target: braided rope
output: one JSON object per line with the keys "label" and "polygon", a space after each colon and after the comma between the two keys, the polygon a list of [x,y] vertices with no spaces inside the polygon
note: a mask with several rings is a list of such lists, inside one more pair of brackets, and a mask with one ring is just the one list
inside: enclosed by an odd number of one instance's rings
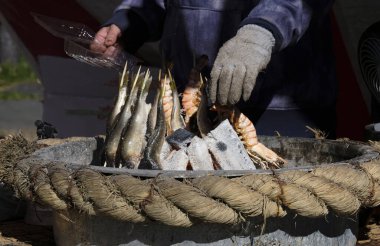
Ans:
{"label": "braided rope", "polygon": [[[57,210],[72,208],[91,215],[103,214],[118,220],[127,221],[138,223],[150,220],[159,221],[167,225],[187,227],[198,221],[226,224],[237,224],[249,217],[261,216],[272,217],[281,217],[286,215],[286,210],[292,210],[300,215],[308,217],[318,217],[328,215],[329,209],[342,216],[355,214],[361,206],[375,207],[380,204],[380,161],[374,161],[357,166],[349,165],[330,167],[318,167],[311,172],[301,171],[290,171],[272,175],[254,174],[231,179],[217,176],[207,176],[180,181],[173,178],[156,177],[144,180],[124,174],[107,176],[88,168],[82,168],[78,170],[71,170],[60,163],[44,165],[22,161],[13,170],[13,179],[2,177],[2,180],[15,181],[11,184],[21,197],[41,202]],[[349,175],[346,178],[342,173]]]}
{"label": "braided rope", "polygon": [[239,177],[231,178],[217,176],[206,176],[181,180],[164,176],[142,179],[126,174],[106,175],[86,167],[75,169],[58,162],[47,164],[42,164],[35,160],[26,158],[20,161],[0,166],[0,180],[7,184],[12,186],[20,197],[42,203],[56,210],[75,209],[90,215],[106,215],[118,220],[137,223],[151,221],[156,221],[173,226],[188,227],[198,222],[205,222],[234,225],[243,222],[250,217],[262,216],[267,217],[284,217],[289,209],[300,215],[308,217],[317,217],[324,216],[331,211],[342,216],[349,216],[355,214],[361,206],[372,207],[380,204],[380,159],[360,164],[329,165],[317,167],[311,171],[289,170],[273,171],[273,174],[263,174],[257,173]]}

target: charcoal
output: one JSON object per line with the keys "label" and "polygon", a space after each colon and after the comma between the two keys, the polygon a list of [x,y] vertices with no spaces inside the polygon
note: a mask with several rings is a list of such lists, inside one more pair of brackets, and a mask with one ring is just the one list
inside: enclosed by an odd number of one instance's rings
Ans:
{"label": "charcoal", "polygon": [[221,170],[249,170],[256,169],[245,149],[243,144],[233,128],[227,119],[221,123],[204,138],[210,151]]}
{"label": "charcoal", "polygon": [[177,130],[172,134],[166,138],[167,142],[174,148],[178,150],[184,148],[188,148],[186,147],[190,144],[191,140],[194,136],[194,134],[184,129],[181,128]]}
{"label": "charcoal", "polygon": [[189,159],[186,153],[186,151],[185,149],[181,149],[179,150],[173,150],[167,158],[161,163],[162,165],[163,170],[179,170],[183,171],[187,169],[187,164],[188,166]]}
{"label": "charcoal", "polygon": [[202,139],[196,136],[194,136],[187,150],[188,157],[193,170],[214,170],[211,156],[208,150],[207,143]]}

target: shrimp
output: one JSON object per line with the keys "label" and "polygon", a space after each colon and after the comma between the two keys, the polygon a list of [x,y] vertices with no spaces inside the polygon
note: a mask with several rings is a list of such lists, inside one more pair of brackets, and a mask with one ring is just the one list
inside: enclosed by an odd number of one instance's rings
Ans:
{"label": "shrimp", "polygon": [[197,112],[201,99],[201,90],[202,84],[200,71],[207,65],[208,61],[208,56],[204,55],[199,58],[195,67],[191,69],[189,76],[189,81],[183,93],[182,102],[182,106],[185,113],[185,124],[188,126],[191,117]]}
{"label": "shrimp", "polygon": [[230,108],[217,106],[213,108],[213,109],[221,112],[228,115],[229,120],[243,143],[246,149],[248,154],[251,158],[254,163],[260,165],[262,169],[275,168],[280,168],[286,161],[280,157],[273,151],[269,149],[264,145],[258,141],[256,130],[253,124],[249,119],[249,118],[242,113],[235,107],[231,110]]}
{"label": "shrimp", "polygon": [[165,118],[167,132],[170,133],[171,131],[171,122],[172,112],[174,104],[173,99],[173,93],[171,89],[170,80],[166,75],[162,81],[161,79],[161,83],[162,83],[164,88],[163,103],[163,107]]}
{"label": "shrimp", "polygon": [[264,145],[258,141],[256,130],[252,122],[242,113],[235,107],[232,112],[231,119],[233,126],[235,130],[241,138],[243,143],[246,148],[248,153],[254,162],[255,163],[260,165],[263,169],[274,168],[280,168],[286,161],[280,157],[273,151],[269,149]]}
{"label": "shrimp", "polygon": [[180,128],[184,128],[185,124],[181,114],[181,107],[178,94],[177,89],[175,85],[175,82],[169,70],[168,71],[168,79],[166,76],[162,82],[165,90],[163,98],[163,105],[165,116],[167,135],[171,134],[176,130]]}

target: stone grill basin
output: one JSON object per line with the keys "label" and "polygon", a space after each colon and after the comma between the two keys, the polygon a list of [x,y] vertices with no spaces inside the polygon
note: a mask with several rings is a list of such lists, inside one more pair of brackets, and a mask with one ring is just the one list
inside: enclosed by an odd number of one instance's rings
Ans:
{"label": "stone grill basin", "polygon": [[[309,218],[296,215],[290,211],[284,218],[268,218],[265,222],[265,227],[262,233],[264,222],[262,218],[253,218],[243,226],[235,227],[223,225],[200,223],[188,228],[170,227],[157,222],[152,222],[141,224],[136,224],[117,221],[101,216],[90,216],[81,214],[74,210],[60,212],[54,212],[54,231],[57,245],[75,245],[80,244],[103,245],[212,245],[356,245],[357,221],[355,217],[342,217],[331,212],[324,218]],[[289,164],[277,172],[297,169],[302,170],[311,170],[318,165],[338,165],[346,163],[356,164],[370,161],[379,158],[378,152],[370,146],[363,143],[350,141],[322,140],[298,138],[274,137],[259,136],[261,142],[287,160]],[[76,169],[85,165],[105,174],[129,174],[143,178],[155,177],[159,174],[170,177],[181,178],[191,178],[213,174],[232,177],[252,173],[272,174],[271,170],[227,171],[175,171],[135,170],[112,168],[106,168],[102,166],[103,137],[94,137],[92,138],[81,138],[61,144],[44,148],[35,152],[31,158],[36,159],[43,163],[55,161],[66,163],[69,168]]]}
{"label": "stone grill basin", "polygon": [[[360,142],[348,141],[326,140],[322,140],[303,138],[273,137],[267,136],[259,136],[260,142],[277,153],[289,162],[283,168],[302,169],[309,169],[316,165],[328,164],[353,163],[353,164],[367,162],[378,157],[378,152],[368,145]],[[75,138],[75,141],[69,141],[66,143],[55,146],[47,147],[36,152],[32,157],[47,161],[57,161],[69,164],[74,168],[78,165],[89,165],[94,166],[94,169],[107,173],[124,173],[141,174],[142,176],[151,177],[155,174],[162,173],[162,171],[144,170],[134,170],[111,168],[102,168],[103,158],[104,136],[89,138]],[[253,171],[233,171],[229,174],[225,171],[188,171],[184,172],[180,171],[171,171],[170,173],[175,176],[176,172],[182,177],[183,173],[188,173],[189,177],[200,175],[203,173],[222,173],[230,176],[234,176],[247,173],[251,173]],[[272,173],[269,171],[261,170],[257,170],[253,172]]]}

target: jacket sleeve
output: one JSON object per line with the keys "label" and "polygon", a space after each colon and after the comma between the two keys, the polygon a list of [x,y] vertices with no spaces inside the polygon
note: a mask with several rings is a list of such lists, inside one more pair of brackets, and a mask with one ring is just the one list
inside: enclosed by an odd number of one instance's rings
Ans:
{"label": "jacket sleeve", "polygon": [[163,26],[165,14],[165,7],[164,0],[124,0],[115,10],[111,18],[101,26],[107,26],[111,24],[117,25],[122,31],[126,31],[128,28],[132,28],[136,30],[143,30],[148,32],[148,40],[156,40],[160,38],[161,33]]}
{"label": "jacket sleeve", "polygon": [[272,32],[276,41],[275,50],[281,50],[296,42],[301,38],[308,28],[313,18],[321,18],[330,8],[334,0],[261,0],[252,10],[246,18],[242,21],[241,25],[254,24],[261,26]]}

